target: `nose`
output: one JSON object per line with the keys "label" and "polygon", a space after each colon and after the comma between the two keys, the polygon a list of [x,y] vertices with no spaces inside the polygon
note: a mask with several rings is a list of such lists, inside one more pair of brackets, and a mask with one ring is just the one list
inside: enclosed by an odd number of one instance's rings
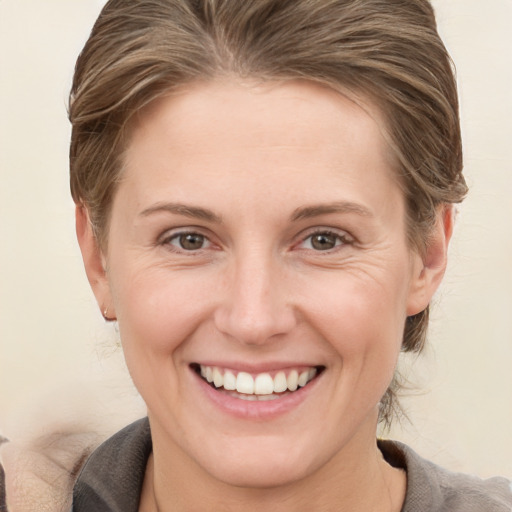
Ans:
{"label": "nose", "polygon": [[280,267],[268,258],[264,262],[262,258],[253,258],[236,265],[224,284],[221,301],[215,312],[215,325],[218,330],[241,343],[249,345],[263,345],[276,339],[292,331],[296,324],[296,317],[286,282],[288,278]]}

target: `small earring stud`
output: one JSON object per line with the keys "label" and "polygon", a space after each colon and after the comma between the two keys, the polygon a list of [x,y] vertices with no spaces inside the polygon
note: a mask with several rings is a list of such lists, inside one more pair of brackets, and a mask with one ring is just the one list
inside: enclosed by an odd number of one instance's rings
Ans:
{"label": "small earring stud", "polygon": [[102,313],[105,320],[111,322],[111,321],[115,321],[118,319],[115,317],[112,318],[108,316],[108,307],[106,307],[103,311]]}

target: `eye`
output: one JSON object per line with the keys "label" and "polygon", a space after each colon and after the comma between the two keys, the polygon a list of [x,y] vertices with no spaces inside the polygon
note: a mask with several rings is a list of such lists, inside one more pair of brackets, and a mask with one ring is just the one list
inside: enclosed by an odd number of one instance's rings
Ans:
{"label": "eye", "polygon": [[168,244],[179,250],[184,251],[197,251],[209,247],[210,243],[208,239],[205,236],[198,233],[190,232],[181,232],[173,235],[164,240],[163,244]]}
{"label": "eye", "polygon": [[350,237],[345,233],[337,233],[327,230],[325,231],[318,231],[305,238],[301,244],[301,248],[310,249],[316,251],[328,251],[342,245],[352,243]]}

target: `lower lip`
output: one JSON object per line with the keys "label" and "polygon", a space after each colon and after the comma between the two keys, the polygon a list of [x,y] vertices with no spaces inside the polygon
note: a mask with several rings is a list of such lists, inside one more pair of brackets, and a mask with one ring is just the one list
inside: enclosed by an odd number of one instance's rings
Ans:
{"label": "lower lip", "polygon": [[316,385],[320,377],[318,375],[304,387],[276,399],[263,401],[253,400],[245,400],[231,396],[222,391],[218,391],[205,381],[195,372],[191,370],[202,391],[213,404],[226,413],[239,418],[253,420],[268,420],[285,414],[300,406],[306,399]]}

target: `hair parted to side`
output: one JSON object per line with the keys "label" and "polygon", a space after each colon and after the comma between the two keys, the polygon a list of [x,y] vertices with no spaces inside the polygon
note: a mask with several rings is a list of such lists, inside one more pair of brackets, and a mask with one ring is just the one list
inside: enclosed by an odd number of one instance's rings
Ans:
{"label": "hair parted to side", "polygon": [[[434,13],[429,0],[110,0],[103,9],[77,62],[70,98],[70,118],[72,125],[70,157],[71,189],[73,200],[87,208],[99,245],[106,247],[110,209],[117,184],[122,177],[123,159],[133,116],[152,100],[195,81],[207,81],[222,76],[261,80],[306,80],[318,82],[345,93],[349,92],[369,98],[384,113],[386,134],[395,160],[395,169],[407,201],[408,235],[412,246],[420,251],[424,250],[439,204],[461,202],[467,191],[462,172],[462,154],[456,85],[451,60],[437,32]],[[402,350],[420,352],[424,345],[429,313],[428,309],[406,320]],[[389,422],[395,405],[393,384],[383,400],[381,418]]]}

